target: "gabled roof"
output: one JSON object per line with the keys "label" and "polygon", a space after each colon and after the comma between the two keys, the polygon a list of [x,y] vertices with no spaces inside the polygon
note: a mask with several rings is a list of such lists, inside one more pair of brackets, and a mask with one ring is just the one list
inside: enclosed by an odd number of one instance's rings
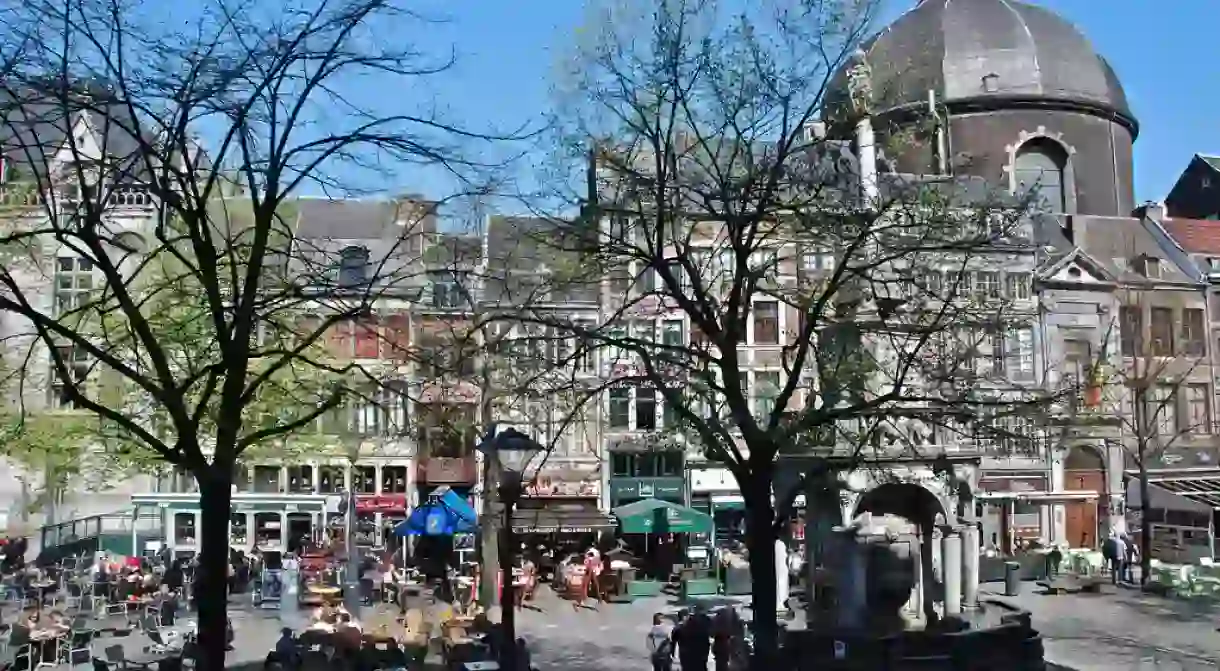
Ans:
{"label": "gabled roof", "polygon": [[[1186,252],[1192,254],[1199,254],[1220,255],[1220,221],[1179,218],[1164,218],[1160,223],[1170,237]],[[1213,159],[1220,163],[1220,158]]]}
{"label": "gabled roof", "polygon": [[1052,279],[1059,273],[1070,265],[1075,264],[1096,277],[1101,282],[1116,282],[1117,278],[1106,266],[1090,256],[1085,251],[1078,247],[1074,247],[1066,252],[1050,258],[1037,272],[1038,276],[1046,281]]}
{"label": "gabled roof", "polygon": [[1197,154],[1195,155],[1210,167],[1220,172],[1220,156]]}

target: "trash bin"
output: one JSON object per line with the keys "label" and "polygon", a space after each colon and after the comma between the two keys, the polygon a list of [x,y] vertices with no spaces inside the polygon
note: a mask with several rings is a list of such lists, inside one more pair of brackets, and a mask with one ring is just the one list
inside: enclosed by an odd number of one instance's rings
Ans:
{"label": "trash bin", "polygon": [[1020,563],[1015,561],[1005,562],[1004,578],[1005,596],[1014,597],[1019,595],[1020,587],[1020,581],[1019,574],[1021,567]]}

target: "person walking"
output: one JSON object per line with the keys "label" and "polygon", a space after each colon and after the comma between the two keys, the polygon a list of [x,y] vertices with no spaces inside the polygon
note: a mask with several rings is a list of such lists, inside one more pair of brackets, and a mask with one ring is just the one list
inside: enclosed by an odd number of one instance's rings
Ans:
{"label": "person walking", "polygon": [[709,654],[711,650],[711,625],[710,620],[702,610],[700,606],[696,605],[675,631],[678,659],[683,671],[707,671]]}
{"label": "person walking", "polygon": [[1123,552],[1123,547],[1121,542],[1116,533],[1112,533],[1102,544],[1102,553],[1107,569],[1110,571],[1112,584],[1117,584],[1121,577],[1121,559]]}
{"label": "person walking", "polygon": [[660,613],[653,614],[652,626],[646,637],[646,644],[652,666],[653,671],[672,671],[674,648],[671,629],[665,625],[664,618]]}
{"label": "person walking", "polygon": [[1133,539],[1129,536],[1124,534],[1123,538],[1124,544],[1124,563],[1123,561],[1124,574],[1123,579],[1128,583],[1134,583],[1134,567],[1139,561],[1139,549]]}

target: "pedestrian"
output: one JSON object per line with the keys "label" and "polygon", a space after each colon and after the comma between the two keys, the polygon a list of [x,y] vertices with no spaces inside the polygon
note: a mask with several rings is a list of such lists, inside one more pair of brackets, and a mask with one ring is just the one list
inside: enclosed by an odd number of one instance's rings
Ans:
{"label": "pedestrian", "polygon": [[711,627],[710,620],[698,604],[680,626],[677,638],[678,647],[677,651],[679,662],[683,671],[707,671],[708,659],[711,648]]}
{"label": "pedestrian", "polygon": [[1131,537],[1124,534],[1125,551],[1124,564],[1124,580],[1129,583],[1134,583],[1134,572],[1133,568],[1140,559],[1140,554],[1139,549]]}
{"label": "pedestrian", "polygon": [[1102,553],[1106,566],[1111,574],[1111,580],[1112,584],[1117,584],[1121,577],[1121,568],[1122,544],[1116,533],[1112,533],[1102,544]]}
{"label": "pedestrian", "polygon": [[659,613],[653,614],[652,627],[646,636],[646,645],[648,650],[653,671],[671,671],[674,652],[674,648],[671,630],[664,624],[664,617]]}

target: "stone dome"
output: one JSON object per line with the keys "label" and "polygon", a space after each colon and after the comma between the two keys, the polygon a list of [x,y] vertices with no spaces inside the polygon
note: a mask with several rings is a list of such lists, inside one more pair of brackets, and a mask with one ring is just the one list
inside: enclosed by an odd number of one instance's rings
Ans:
{"label": "stone dome", "polygon": [[[1066,108],[1111,118],[1135,133],[1138,127],[1118,78],[1109,64],[1074,26],[1054,13],[1035,5],[1015,0],[923,0],[863,46],[872,71],[873,109],[880,114],[926,104],[929,90],[935,91],[939,101],[961,110],[1021,107]],[[844,74],[828,100],[832,105],[844,95]]]}

